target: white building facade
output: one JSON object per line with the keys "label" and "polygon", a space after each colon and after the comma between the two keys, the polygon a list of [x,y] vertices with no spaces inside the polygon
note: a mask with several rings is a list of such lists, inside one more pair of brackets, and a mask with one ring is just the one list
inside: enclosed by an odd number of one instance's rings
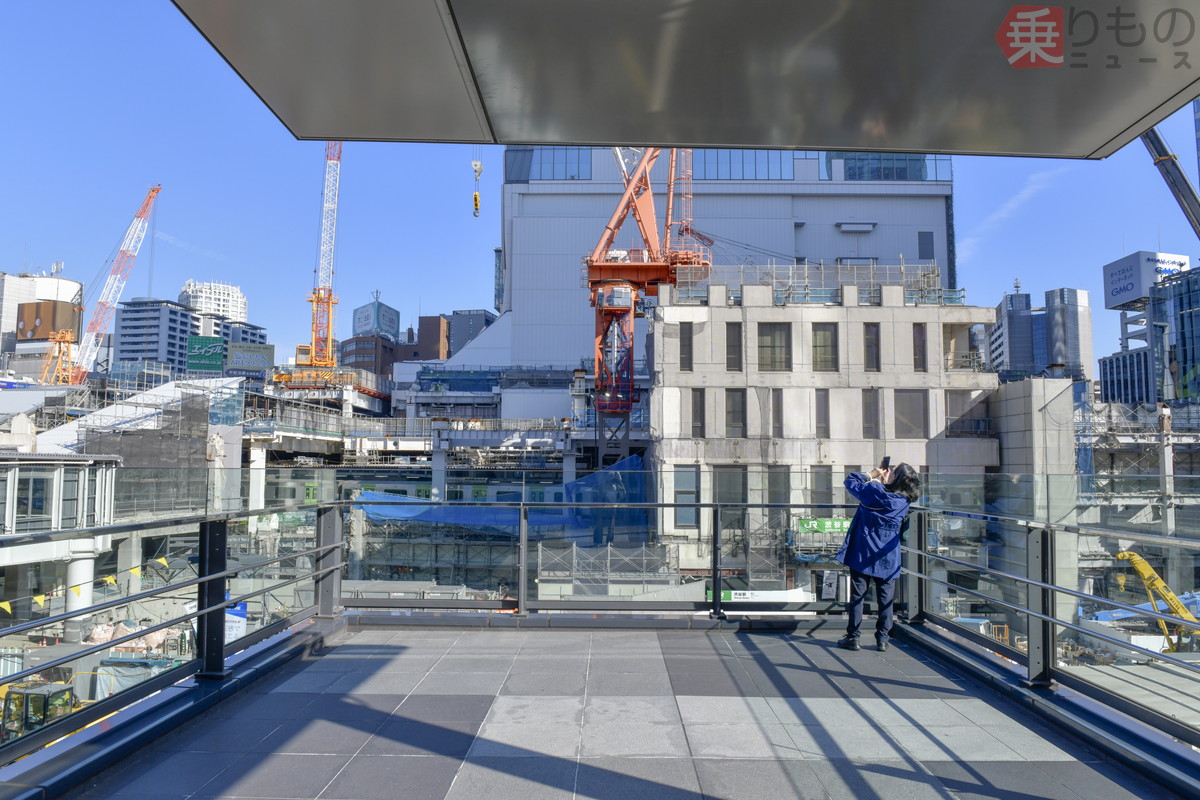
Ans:
{"label": "white building facade", "polygon": [[223,316],[232,321],[248,321],[248,304],[245,296],[239,287],[221,282],[200,282],[188,279],[183,286],[178,297],[178,303],[192,308],[201,313]]}
{"label": "white building facade", "polygon": [[[958,293],[947,293],[948,303],[897,285],[844,285],[830,302],[794,302],[775,285],[710,286],[705,296],[686,298],[669,292],[655,311],[650,429],[654,431],[651,461],[661,502],[833,504],[846,502],[841,484],[848,472],[868,469],[886,456],[928,472],[981,476],[1000,465],[1000,447],[988,419],[988,398],[1000,384],[996,375],[983,369],[971,350],[971,331],[994,321],[994,309],[961,305]],[[721,522],[724,536],[739,542],[726,561],[732,568],[744,566],[749,590],[811,590],[810,580],[784,557],[790,534],[805,530],[807,521],[835,529],[826,546],[842,541],[836,522],[850,515],[844,510],[791,510],[728,512]],[[660,523],[665,541],[680,545],[680,569],[704,570],[712,528],[711,512],[682,508],[665,511]]]}

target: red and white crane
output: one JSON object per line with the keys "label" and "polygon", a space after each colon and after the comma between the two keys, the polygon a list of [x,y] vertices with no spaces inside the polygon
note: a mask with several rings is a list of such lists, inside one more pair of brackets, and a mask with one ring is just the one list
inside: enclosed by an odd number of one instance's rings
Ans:
{"label": "red and white crane", "polygon": [[[681,269],[693,280],[706,276],[712,254],[691,227],[690,149],[680,159],[675,148],[670,151],[667,191],[666,221],[661,234],[658,230],[650,174],[662,148],[643,148],[614,148],[626,187],[597,245],[585,261],[586,279],[596,313],[595,358],[595,408],[599,414],[628,414],[639,400],[634,385],[634,319],[642,314],[640,304],[643,297],[658,296],[659,286],[677,284]],[[638,249],[619,250],[613,245],[625,219],[633,215],[643,247]],[[682,217],[678,222],[672,220],[677,161],[684,163]]]}
{"label": "red and white crane", "polygon": [[83,335],[75,363],[70,371],[71,383],[82,384],[96,365],[103,337],[108,331],[113,314],[145,236],[154,202],[161,189],[159,184],[150,188],[125,235],[99,298],[94,306],[90,320]]}

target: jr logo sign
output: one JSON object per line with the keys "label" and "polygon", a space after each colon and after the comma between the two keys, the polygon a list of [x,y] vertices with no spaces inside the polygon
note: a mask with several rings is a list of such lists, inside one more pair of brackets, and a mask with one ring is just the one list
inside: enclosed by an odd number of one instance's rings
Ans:
{"label": "jr logo sign", "polygon": [[1015,68],[1041,68],[1062,66],[1064,59],[1064,15],[1061,7],[1013,6],[997,30],[995,39],[1010,64]]}

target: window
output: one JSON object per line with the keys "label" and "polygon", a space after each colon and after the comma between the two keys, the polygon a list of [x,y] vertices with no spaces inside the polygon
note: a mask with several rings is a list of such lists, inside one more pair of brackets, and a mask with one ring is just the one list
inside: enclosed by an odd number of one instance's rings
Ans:
{"label": "window", "polygon": [[726,371],[739,372],[743,370],[742,347],[742,322],[728,322],[726,326]]}
{"label": "window", "polygon": [[916,372],[927,372],[927,360],[926,353],[927,349],[926,328],[926,323],[913,323],[913,367]]}
{"label": "window", "polygon": [[791,323],[758,323],[758,366],[760,371],[791,371],[792,367],[791,336]]}
{"label": "window", "polygon": [[864,323],[864,370],[868,372],[879,372],[881,368],[881,336],[879,323]]}
{"label": "window", "polygon": [[862,389],[862,435],[864,439],[880,439],[880,429],[879,390],[875,388]]}
{"label": "window", "polygon": [[925,260],[932,260],[935,258],[934,245],[934,233],[931,231],[920,231],[917,233],[918,239],[918,259]]}
{"label": "window", "polygon": [[813,466],[810,471],[811,485],[811,502],[815,504],[833,504],[833,491],[832,466]]}
{"label": "window", "polygon": [[771,389],[771,435],[776,438],[782,438],[784,435],[784,425],[783,420],[784,414],[783,389]]}
{"label": "window", "polygon": [[747,515],[744,505],[747,501],[747,471],[744,465],[713,466],[714,502],[721,504],[741,505],[741,507],[721,509],[720,522],[722,531],[734,530],[745,530]]}
{"label": "window", "polygon": [[838,359],[837,323],[813,323],[813,337],[812,344],[813,372],[838,372]]}
{"label": "window", "polygon": [[691,434],[692,438],[705,438],[706,434],[705,423],[705,417],[706,413],[705,404],[705,389],[691,389]]}
{"label": "window", "polygon": [[68,467],[63,469],[62,494],[60,505],[60,528],[67,529],[76,527],[78,515],[79,481],[81,469]]}
{"label": "window", "polygon": [[814,431],[817,438],[830,438],[830,424],[829,389],[816,389],[814,406],[815,414],[815,426]]}
{"label": "window", "polygon": [[726,389],[725,394],[726,410],[726,426],[725,437],[730,438],[746,438],[746,389]]}
{"label": "window", "polygon": [[447,501],[458,501],[463,500],[464,494],[462,487],[447,487]]}
{"label": "window", "polygon": [[471,498],[474,500],[487,499],[488,493],[487,486],[481,486],[477,485],[471,487]]}
{"label": "window", "polygon": [[[675,483],[674,500],[675,504],[699,502],[699,466],[684,466],[675,468],[674,475]],[[695,507],[685,508],[676,507],[674,511],[675,515],[675,528],[697,528],[699,524],[699,509]]]}
{"label": "window", "polygon": [[895,409],[895,435],[897,439],[928,439],[927,419],[928,415],[928,396],[926,390],[916,390],[898,389],[894,391]]}
{"label": "window", "polygon": [[[790,504],[790,480],[789,467],[785,465],[768,465],[767,470],[767,502],[771,504]],[[775,530],[786,530],[788,525],[789,509],[769,509],[767,514],[770,527]]]}
{"label": "window", "polygon": [[679,326],[680,335],[679,338],[679,370],[683,372],[692,372],[694,367],[693,346],[693,322],[681,322]]}

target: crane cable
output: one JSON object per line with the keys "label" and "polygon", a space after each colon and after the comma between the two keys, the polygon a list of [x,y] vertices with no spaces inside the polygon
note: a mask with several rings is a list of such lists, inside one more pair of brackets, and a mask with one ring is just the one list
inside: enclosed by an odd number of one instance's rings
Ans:
{"label": "crane cable", "polygon": [[473,216],[480,217],[480,198],[479,183],[481,174],[483,169],[482,156],[482,145],[477,144],[472,147],[472,159],[471,163],[474,174]]}

